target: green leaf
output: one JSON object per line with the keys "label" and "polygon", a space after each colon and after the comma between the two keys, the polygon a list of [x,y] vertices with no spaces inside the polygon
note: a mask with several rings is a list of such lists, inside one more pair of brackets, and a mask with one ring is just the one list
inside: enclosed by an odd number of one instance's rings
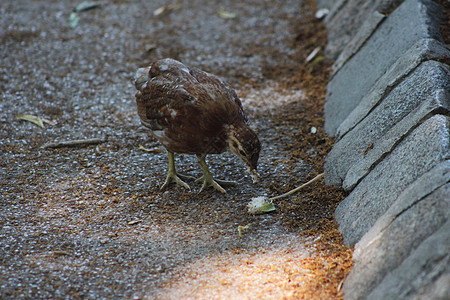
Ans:
{"label": "green leaf", "polygon": [[274,207],[273,203],[267,203],[263,205],[258,208],[260,211],[266,213],[264,212],[268,212],[275,211],[276,210],[275,205]]}
{"label": "green leaf", "polygon": [[247,205],[249,215],[250,214],[254,214],[254,215],[266,213],[273,211],[277,210],[276,209],[274,205],[270,199],[264,196],[259,196],[261,197],[254,197]]}
{"label": "green leaf", "polygon": [[315,58],[311,63],[311,65],[314,65],[324,60],[326,58],[323,56],[319,56]]}
{"label": "green leaf", "polygon": [[75,28],[78,24],[79,20],[79,17],[77,13],[76,12],[72,12],[70,15],[69,19],[69,23],[71,28]]}

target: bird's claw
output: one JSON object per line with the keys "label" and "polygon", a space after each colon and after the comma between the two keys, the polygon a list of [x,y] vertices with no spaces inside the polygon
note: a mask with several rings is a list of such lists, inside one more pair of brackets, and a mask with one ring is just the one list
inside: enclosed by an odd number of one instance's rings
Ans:
{"label": "bird's claw", "polygon": [[176,176],[177,176],[183,180],[196,180],[196,178],[191,176],[180,174],[177,173]]}
{"label": "bird's claw", "polygon": [[223,180],[215,179],[214,179],[211,177],[206,176],[206,178],[204,175],[197,179],[196,178],[196,182],[203,182],[202,186],[199,192],[200,193],[201,192],[208,187],[211,186],[220,192],[225,194],[226,192],[226,190],[220,185],[231,185],[236,184],[236,182]]}
{"label": "bird's claw", "polygon": [[169,184],[173,182],[189,190],[191,190],[190,186],[182,180],[196,179],[192,177],[175,173],[169,173],[166,178],[165,182],[164,183],[161,187],[160,190],[163,190],[168,187]]}

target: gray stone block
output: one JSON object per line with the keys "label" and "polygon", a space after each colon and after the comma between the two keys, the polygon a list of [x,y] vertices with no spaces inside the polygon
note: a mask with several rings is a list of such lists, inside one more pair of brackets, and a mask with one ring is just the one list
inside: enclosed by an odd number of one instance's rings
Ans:
{"label": "gray stone block", "polygon": [[433,61],[427,61],[423,63],[406,78],[393,89],[373,111],[349,132],[338,141],[328,155],[326,159],[325,168],[327,172],[325,179],[327,184],[341,185],[346,176],[349,169],[359,161],[364,160],[364,156],[370,151],[370,147],[381,141],[383,137],[393,126],[399,122],[418,106],[426,99],[433,97],[437,90],[450,90],[450,67],[444,64]]}
{"label": "gray stone block", "polygon": [[339,228],[343,235],[345,244],[352,246],[356,244],[361,238],[390,207],[405,188],[423,174],[444,160],[448,158],[450,145],[449,116],[435,115],[426,121],[409,134],[406,138],[399,143],[396,148],[377,165],[338,206],[335,212],[336,219],[339,224]]}
{"label": "gray stone block", "polygon": [[328,3],[331,2],[332,1],[328,1],[326,4],[327,1],[323,1],[327,6],[330,10],[330,11],[325,20],[326,23],[332,23],[333,21],[339,13],[340,12],[342,11],[344,6],[350,1],[346,0],[336,0],[332,2],[334,3]]}
{"label": "gray stone block", "polygon": [[443,8],[429,0],[406,0],[389,16],[361,49],[339,71],[328,84],[328,93],[325,108],[325,129],[328,134],[335,135],[340,124],[359,103],[379,78],[414,44],[419,40],[426,38],[431,38],[442,40],[439,30],[439,23]]}
{"label": "gray stone block", "polygon": [[[400,194],[398,198],[382,216],[377,220],[368,233],[364,235],[362,239],[358,243],[353,254],[357,257],[361,257],[362,253],[376,241],[386,229],[389,226],[394,222],[396,218],[420,201],[421,201],[436,190],[446,184],[450,182],[450,160],[444,160],[429,171],[425,173],[411,184]],[[450,201],[450,197],[447,197],[446,201]]]}
{"label": "gray stone block", "polygon": [[316,5],[317,9],[323,9],[321,8],[331,9],[335,3],[337,1],[335,0],[316,0]]}
{"label": "gray stone block", "polygon": [[[413,197],[412,206],[406,208],[397,215],[388,226],[381,231],[377,231],[377,237],[366,244],[360,250],[358,243],[353,257],[354,265],[344,285],[344,292],[347,299],[397,299],[410,297],[429,284],[433,280],[432,272],[440,269],[437,275],[441,275],[448,265],[444,266],[439,265],[448,253],[442,253],[444,249],[437,247],[437,243],[448,250],[448,241],[443,239],[448,233],[443,235],[440,231],[444,228],[448,230],[450,198],[450,183],[446,183],[429,194],[418,200],[414,195]],[[431,241],[435,243],[436,253],[428,251]],[[410,263],[422,259],[422,263]],[[383,295],[384,292],[387,297],[374,297]],[[397,295],[391,298],[387,295]],[[434,237],[427,241],[430,236]],[[426,182],[426,178],[421,178]],[[405,273],[400,275],[400,271]]]}
{"label": "gray stone block", "polygon": [[442,299],[440,300],[446,300],[450,299],[450,294],[449,290],[450,284],[450,271],[448,269],[448,263],[446,267],[447,268],[447,272],[438,277],[439,278],[434,278],[435,281],[431,283],[420,291],[415,296],[410,298],[412,300],[435,299],[434,300]]}
{"label": "gray stone block", "polygon": [[338,72],[342,67],[363,45],[376,29],[381,22],[386,17],[378,12],[375,12],[370,15],[352,39],[340,54],[334,63],[332,67],[332,76]]}
{"label": "gray stone block", "polygon": [[429,237],[406,259],[402,263],[399,267],[387,274],[379,285],[368,295],[368,299],[450,299],[450,222],[447,222],[436,232]]}
{"label": "gray stone block", "polygon": [[449,47],[433,39],[424,39],[419,41],[415,44],[400,58],[389,69],[375,84],[368,93],[357,106],[340,125],[337,131],[338,138],[340,138],[353,128],[371,112],[393,88],[407,76],[423,62],[429,60],[433,60],[443,62],[450,64],[450,51]]}
{"label": "gray stone block", "polygon": [[374,143],[373,148],[369,150],[364,154],[349,169],[343,182],[343,188],[346,190],[351,190],[386,156],[391,152],[400,141],[404,138],[415,128],[424,121],[434,114],[439,114],[450,115],[450,90],[437,90],[435,93],[426,99],[415,109],[404,118],[393,126],[385,135]]}
{"label": "gray stone block", "polygon": [[326,49],[326,55],[334,60],[352,39],[367,18],[369,16],[376,11],[385,14],[401,4],[404,0],[335,0],[332,4],[330,11],[329,15],[325,20],[328,32],[328,41]]}

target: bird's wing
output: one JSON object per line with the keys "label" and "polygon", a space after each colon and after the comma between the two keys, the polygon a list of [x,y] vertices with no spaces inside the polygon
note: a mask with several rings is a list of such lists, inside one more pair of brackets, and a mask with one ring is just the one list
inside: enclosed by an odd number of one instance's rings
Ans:
{"label": "bird's wing", "polygon": [[222,111],[226,111],[228,116],[234,116],[240,119],[247,121],[241,101],[232,87],[225,81],[219,77],[195,68],[189,68],[190,73],[195,80],[195,85],[186,86],[186,90],[196,96],[196,100],[198,105],[206,108],[219,114]]}
{"label": "bird's wing", "polygon": [[153,130],[163,130],[173,118],[186,109],[183,108],[196,100],[190,95],[189,95],[182,85],[170,81],[152,78],[136,95],[136,98],[138,113],[143,124]]}
{"label": "bird's wing", "polygon": [[188,68],[183,64],[172,59],[165,59],[154,62],[148,69],[138,71],[135,80],[135,85],[138,90],[136,97],[139,115],[143,124],[153,130],[161,130],[176,117],[188,116],[193,120],[202,120],[206,123],[230,123],[229,120],[221,119],[231,117],[246,120],[240,99],[228,83],[216,76],[195,68]]}

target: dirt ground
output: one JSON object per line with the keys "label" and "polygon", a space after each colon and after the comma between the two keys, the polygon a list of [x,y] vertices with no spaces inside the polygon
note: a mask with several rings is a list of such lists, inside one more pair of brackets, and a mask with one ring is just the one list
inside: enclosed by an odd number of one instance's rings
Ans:
{"label": "dirt ground", "polygon": [[[119,0],[102,1],[100,6],[71,14],[78,3],[71,1],[7,0],[0,3],[0,152],[0,299],[42,298],[64,299],[107,298],[147,299],[224,299],[341,298],[340,287],[351,266],[352,249],[344,247],[333,217],[334,209],[344,196],[341,190],[318,183],[293,196],[275,202],[276,212],[256,216],[247,214],[246,206],[252,197],[279,195],[322,173],[324,157],[334,142],[324,134],[322,110],[330,62],[324,61],[322,49],[309,63],[304,60],[317,47],[325,47],[326,34],[323,24],[314,18],[314,2],[289,1],[169,1]],[[167,155],[140,123],[136,111],[132,79],[136,68],[163,57],[171,57],[225,78],[237,91],[263,146],[258,169],[263,181],[254,185],[241,162],[229,153],[208,156],[212,175],[238,182],[223,195],[212,189],[198,193],[200,185],[190,181],[192,192],[172,184],[167,191],[159,191],[167,169]],[[176,155],[179,172],[197,177],[201,175],[200,167],[194,156]],[[76,147],[44,148],[46,143],[98,138],[101,143]],[[43,120],[43,127],[17,118],[21,114],[35,115]],[[240,236],[237,228],[249,225]]]}

